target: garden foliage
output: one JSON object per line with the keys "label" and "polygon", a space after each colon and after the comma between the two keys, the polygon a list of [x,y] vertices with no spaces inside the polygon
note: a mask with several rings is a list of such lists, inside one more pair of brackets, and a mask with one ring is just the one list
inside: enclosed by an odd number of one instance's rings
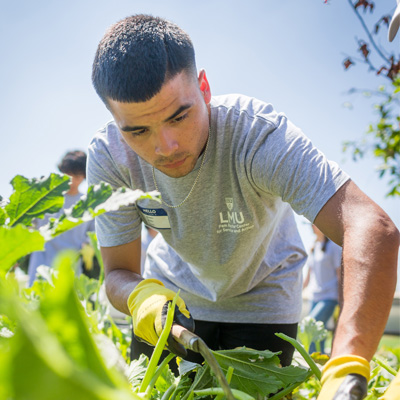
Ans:
{"label": "garden foliage", "polygon": [[[44,214],[57,212],[63,206],[63,192],[68,189],[68,176],[52,174],[47,178],[29,180],[19,175],[12,180],[14,191],[9,200],[0,203],[0,399],[75,399],[73,400],[140,399],[182,400],[204,397],[222,399],[224,394],[206,362],[200,365],[179,360],[179,376],[174,376],[167,363],[175,357],[172,353],[160,364],[160,355],[164,348],[172,323],[174,306],[170,307],[165,328],[150,360],[144,356],[129,362],[130,321],[115,323],[110,314],[110,306],[102,294],[103,274],[102,269],[98,280],[83,275],[75,276],[72,266],[77,256],[75,252],[67,252],[56,260],[55,265],[39,268],[39,277],[29,289],[21,281],[18,260],[34,251],[42,250],[46,241],[100,214],[134,202],[143,196],[157,199],[157,193],[146,193],[124,189],[114,191],[106,184],[89,187],[87,195],[58,218],[50,218],[48,223],[39,230],[34,228],[34,218],[43,218]],[[310,398],[319,391],[320,370],[299,343],[281,334],[282,338],[292,342],[309,363],[294,362],[291,366],[283,368],[279,365],[278,353],[242,348],[213,352],[229,383],[235,398],[242,400],[265,398],[276,400],[292,393],[293,398]],[[381,364],[376,364],[372,391],[379,393],[390,380],[382,374],[386,361],[380,360]],[[323,336],[321,329],[314,329],[307,340],[319,341]],[[90,237],[101,267],[102,263],[94,232]],[[398,362],[392,366],[392,373],[398,366]]]}

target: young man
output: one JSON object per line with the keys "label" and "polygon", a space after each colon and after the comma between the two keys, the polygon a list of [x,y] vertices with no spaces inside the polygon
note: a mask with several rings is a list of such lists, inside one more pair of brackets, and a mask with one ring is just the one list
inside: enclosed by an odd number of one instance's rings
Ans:
{"label": "young man", "polygon": [[[241,95],[212,96],[204,69],[197,74],[193,47],[188,35],[175,25],[163,19],[138,14],[123,20],[111,27],[100,42],[94,61],[92,79],[96,91],[115,118],[94,137],[89,149],[88,174],[89,185],[105,180],[115,188],[122,186],[148,191],[156,189],[162,194],[162,204],[146,200],[96,218],[96,228],[105,265],[107,295],[115,307],[132,316],[135,336],[154,346],[161,329],[165,303],[181,290],[177,323],[191,327],[192,317],[195,321],[195,330],[212,348],[230,348],[239,346],[282,351],[282,365],[290,364],[293,349],[275,337],[275,331],[295,336],[300,313],[302,284],[301,269],[307,257],[297,231],[292,209],[305,216],[330,238],[343,247],[343,303],[330,364],[324,373],[324,387],[320,398],[332,398],[339,387],[355,386],[365,389],[369,373],[369,363],[385,327],[395,287],[399,233],[387,214],[368,198],[335,163],[329,162],[283,114],[276,113],[270,104]],[[160,232],[151,244],[144,277],[140,276],[140,234],[142,221]],[[134,357],[147,346],[138,342],[134,346]],[[171,340],[169,346],[179,352]]]}

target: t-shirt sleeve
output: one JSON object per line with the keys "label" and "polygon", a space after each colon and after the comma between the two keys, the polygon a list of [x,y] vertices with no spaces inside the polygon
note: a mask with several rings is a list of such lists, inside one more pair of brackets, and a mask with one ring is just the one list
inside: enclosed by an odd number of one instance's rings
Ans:
{"label": "t-shirt sleeve", "polygon": [[254,154],[251,164],[251,172],[254,183],[260,191],[265,192],[281,197],[283,201],[289,203],[295,212],[306,217],[312,223],[320,210],[344,183],[351,178],[334,162],[328,160],[322,152],[317,149],[303,133],[282,115],[272,127],[265,134],[265,140],[259,141],[260,145]]}
{"label": "t-shirt sleeve", "polygon": [[[135,205],[121,206],[117,211],[110,211],[96,217],[95,222],[97,238],[101,247],[108,247],[120,245],[128,243],[140,237],[141,231],[141,220]],[[124,177],[114,162],[104,139],[97,136],[92,141],[88,149],[87,176],[89,186],[105,182],[111,185],[114,190],[121,187],[129,187],[128,182],[124,181]]]}

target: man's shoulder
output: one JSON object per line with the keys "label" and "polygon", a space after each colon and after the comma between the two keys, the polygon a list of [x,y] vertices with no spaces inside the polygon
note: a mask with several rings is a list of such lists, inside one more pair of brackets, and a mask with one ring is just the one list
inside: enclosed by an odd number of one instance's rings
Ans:
{"label": "man's shoulder", "polygon": [[113,119],[98,130],[92,138],[88,148],[88,153],[122,154],[129,153],[133,153],[133,152],[126,143],[119,131]]}
{"label": "man's shoulder", "polygon": [[276,126],[279,124],[279,120],[284,114],[276,112],[272,104],[258,99],[254,97],[247,96],[242,94],[228,94],[224,95],[212,96],[211,109],[215,110],[219,113],[223,113],[227,114],[232,113],[252,119],[261,119]]}
{"label": "man's shoulder", "polygon": [[104,125],[99,129],[97,131],[92,138],[91,143],[102,142],[113,142],[118,140],[120,135],[117,127],[114,120],[110,120]]}

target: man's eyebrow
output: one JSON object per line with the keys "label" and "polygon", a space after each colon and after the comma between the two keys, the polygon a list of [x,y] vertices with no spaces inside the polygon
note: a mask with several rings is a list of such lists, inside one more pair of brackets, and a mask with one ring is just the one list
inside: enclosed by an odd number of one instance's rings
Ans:
{"label": "man's eyebrow", "polygon": [[[185,104],[181,106],[180,106],[177,111],[176,111],[170,116],[163,121],[163,122],[167,122],[173,119],[184,111],[192,107],[192,104]],[[118,129],[122,130],[120,131],[129,132],[127,133],[132,132],[138,130],[145,129],[148,127],[146,126],[124,126]]]}
{"label": "man's eyebrow", "polygon": [[180,106],[177,111],[172,114],[171,116],[164,120],[164,122],[167,122],[173,119],[187,109],[188,109],[193,106],[192,105],[192,104],[185,104],[181,106]]}
{"label": "man's eyebrow", "polygon": [[120,130],[128,133],[134,131],[143,129],[147,128],[144,126],[124,126],[118,129],[120,129]]}

